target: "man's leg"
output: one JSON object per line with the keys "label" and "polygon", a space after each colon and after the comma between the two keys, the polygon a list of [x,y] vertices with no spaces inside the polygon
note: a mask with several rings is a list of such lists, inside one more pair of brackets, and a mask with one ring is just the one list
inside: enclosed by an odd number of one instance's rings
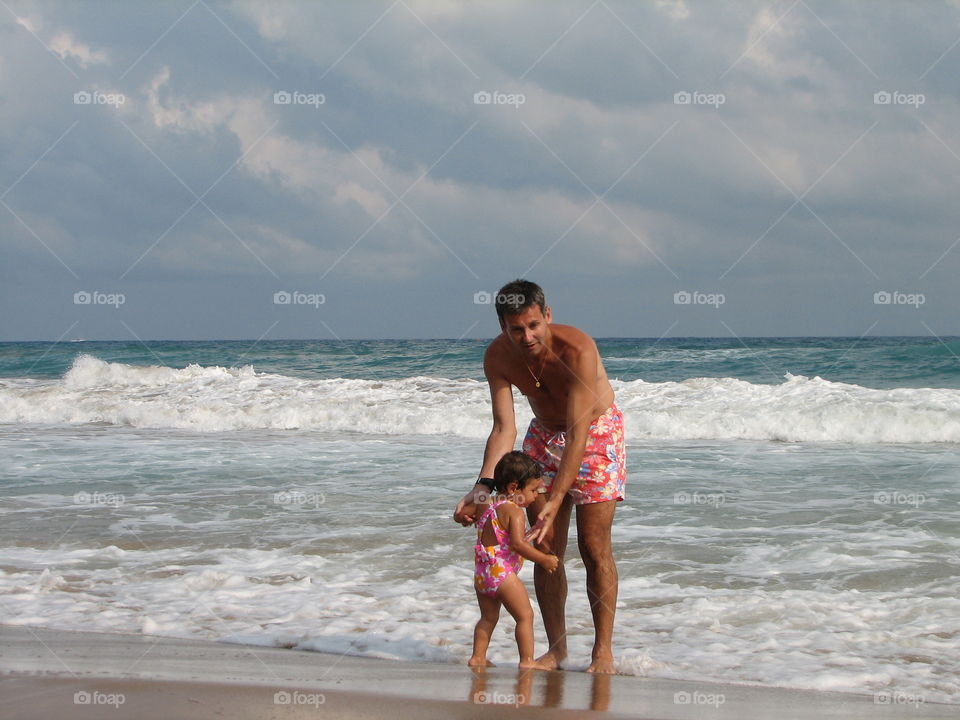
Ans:
{"label": "man's leg", "polygon": [[[544,539],[535,546],[543,552],[556,554],[560,561],[555,573],[549,573],[539,565],[535,565],[534,576],[535,592],[543,619],[548,641],[548,649],[537,662],[552,669],[559,669],[560,664],[567,656],[565,617],[565,606],[567,594],[567,582],[563,563],[568,537],[569,525],[572,508],[572,499],[567,495],[558,510],[551,528]],[[546,501],[542,494],[528,509],[528,517],[532,525]]]}
{"label": "man's leg", "polygon": [[592,654],[592,662],[587,672],[615,673],[612,650],[612,636],[618,592],[618,575],[612,552],[611,531],[617,501],[577,505],[577,517],[578,545],[586,570],[587,591],[595,628],[595,642]]}

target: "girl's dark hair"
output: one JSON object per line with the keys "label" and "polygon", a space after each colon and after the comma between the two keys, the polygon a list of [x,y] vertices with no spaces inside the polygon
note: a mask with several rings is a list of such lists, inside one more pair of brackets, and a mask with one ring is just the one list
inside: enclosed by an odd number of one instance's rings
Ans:
{"label": "girl's dark hair", "polygon": [[497,464],[494,471],[494,490],[498,493],[505,493],[508,485],[512,482],[516,482],[519,489],[523,489],[529,480],[542,478],[543,471],[540,463],[520,451],[513,451],[504,455]]}

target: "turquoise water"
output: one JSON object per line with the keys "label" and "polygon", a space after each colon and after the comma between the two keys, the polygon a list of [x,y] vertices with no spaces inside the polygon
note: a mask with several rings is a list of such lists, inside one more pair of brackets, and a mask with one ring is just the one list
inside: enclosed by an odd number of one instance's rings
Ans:
{"label": "turquoise water", "polygon": [[[731,377],[755,383],[777,383],[788,373],[877,388],[910,387],[960,388],[960,338],[907,337],[851,338],[735,338],[598,339],[597,343],[611,376],[622,380],[679,381],[694,377]],[[191,364],[233,367],[252,365],[259,371],[308,378],[397,378],[421,375],[482,380],[481,359],[487,340],[268,341],[174,341],[128,342],[0,343],[0,377],[55,377],[67,372],[77,354],[84,353],[109,361],[141,365],[165,365],[178,368]]]}

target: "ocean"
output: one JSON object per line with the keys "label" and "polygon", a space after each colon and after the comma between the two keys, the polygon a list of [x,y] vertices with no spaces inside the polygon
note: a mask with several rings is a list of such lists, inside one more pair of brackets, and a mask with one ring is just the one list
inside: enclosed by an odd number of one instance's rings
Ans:
{"label": "ocean", "polygon": [[[454,505],[476,477],[490,423],[489,397],[480,366],[486,340],[411,340],[403,341],[120,342],[0,343],[0,623],[210,639],[416,661],[466,662],[478,611],[472,587],[472,532],[451,521]],[[599,339],[597,342],[627,422],[627,499],[618,508],[612,536],[621,579],[613,653],[624,674],[864,693],[923,702],[960,702],[960,338]],[[593,629],[571,526],[568,617],[572,670],[588,665]],[[512,624],[505,615],[490,647],[494,663],[516,664]],[[517,392],[518,443],[531,414]],[[545,636],[537,616],[537,650],[545,650]],[[532,566],[527,562],[521,576],[532,587]]]}

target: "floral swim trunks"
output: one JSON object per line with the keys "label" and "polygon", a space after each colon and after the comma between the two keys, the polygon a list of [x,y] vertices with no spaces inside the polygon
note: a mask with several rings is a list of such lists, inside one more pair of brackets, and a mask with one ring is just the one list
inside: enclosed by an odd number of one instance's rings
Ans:
{"label": "floral swim trunks", "polygon": [[[614,403],[591,424],[582,462],[577,477],[568,492],[576,505],[589,504],[614,500],[622,501],[625,496],[626,465],[623,416]],[[548,492],[558,470],[566,444],[566,432],[545,428],[537,418],[533,418],[523,441],[523,452],[541,464],[544,470],[544,479],[540,492]]]}

